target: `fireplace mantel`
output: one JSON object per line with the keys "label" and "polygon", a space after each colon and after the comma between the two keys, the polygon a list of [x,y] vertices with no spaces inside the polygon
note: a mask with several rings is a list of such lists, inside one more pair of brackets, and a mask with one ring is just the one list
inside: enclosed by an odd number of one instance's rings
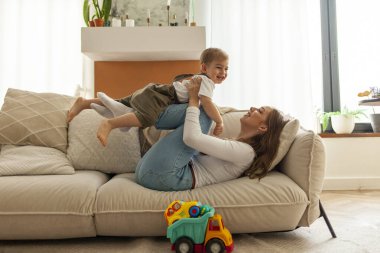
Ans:
{"label": "fireplace mantel", "polygon": [[175,27],[159,27],[114,27],[82,28],[81,33],[82,42],[81,47],[82,53],[94,61],[151,61],[174,60],[198,60],[201,53],[205,48],[205,27],[187,27],[183,26]]}

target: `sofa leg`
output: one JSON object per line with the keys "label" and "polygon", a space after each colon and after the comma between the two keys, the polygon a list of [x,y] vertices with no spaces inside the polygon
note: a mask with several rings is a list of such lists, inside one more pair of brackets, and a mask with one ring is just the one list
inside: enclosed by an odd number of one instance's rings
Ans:
{"label": "sofa leg", "polygon": [[320,199],[319,201],[319,206],[321,215],[324,219],[326,224],[327,225],[330,232],[333,238],[336,238],[336,235],[332,226],[324,209],[322,205]]}

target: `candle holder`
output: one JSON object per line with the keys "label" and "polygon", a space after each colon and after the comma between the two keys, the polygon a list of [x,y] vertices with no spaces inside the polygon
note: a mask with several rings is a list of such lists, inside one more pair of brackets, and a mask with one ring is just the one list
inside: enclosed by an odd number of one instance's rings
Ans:
{"label": "candle holder", "polygon": [[173,14],[173,15],[172,19],[173,17],[173,22],[169,24],[171,25],[169,26],[178,26],[178,22],[176,22],[176,14]]}
{"label": "candle holder", "polygon": [[147,18],[147,24],[149,28],[150,25],[150,18]]}
{"label": "candle holder", "polygon": [[170,5],[167,5],[167,25],[170,26]]}

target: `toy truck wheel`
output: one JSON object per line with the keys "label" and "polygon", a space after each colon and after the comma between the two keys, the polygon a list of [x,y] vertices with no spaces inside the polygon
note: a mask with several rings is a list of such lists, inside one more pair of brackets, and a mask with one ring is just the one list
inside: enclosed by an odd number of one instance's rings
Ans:
{"label": "toy truck wheel", "polygon": [[198,206],[191,206],[189,209],[189,213],[190,217],[195,218],[196,216],[197,218],[200,212],[200,207]]}
{"label": "toy truck wheel", "polygon": [[209,253],[221,253],[225,252],[225,246],[223,242],[219,239],[212,239],[208,241],[206,247],[206,252]]}
{"label": "toy truck wheel", "polygon": [[184,237],[177,239],[177,241],[175,243],[175,247],[176,253],[188,253],[193,252],[193,244],[191,240],[185,237]]}

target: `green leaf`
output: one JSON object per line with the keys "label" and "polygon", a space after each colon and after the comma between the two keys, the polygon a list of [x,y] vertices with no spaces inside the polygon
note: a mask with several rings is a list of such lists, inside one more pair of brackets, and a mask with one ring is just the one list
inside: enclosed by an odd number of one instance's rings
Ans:
{"label": "green leaf", "polygon": [[101,13],[98,2],[98,0],[92,0],[93,5],[95,10],[96,16],[98,19],[102,18]]}
{"label": "green leaf", "polygon": [[112,5],[112,0],[103,0],[102,11],[104,18],[105,23],[107,22],[109,17]]}
{"label": "green leaf", "polygon": [[84,0],[83,7],[83,15],[84,21],[87,27],[88,25],[89,27],[89,21],[90,9],[89,0]]}

